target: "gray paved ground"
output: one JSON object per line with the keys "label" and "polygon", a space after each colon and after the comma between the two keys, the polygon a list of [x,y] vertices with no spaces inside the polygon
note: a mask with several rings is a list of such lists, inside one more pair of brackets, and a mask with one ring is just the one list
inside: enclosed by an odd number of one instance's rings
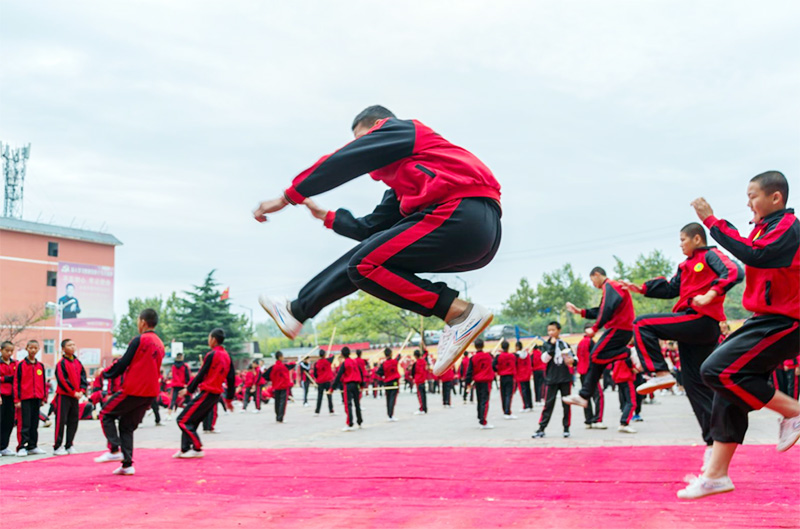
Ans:
{"label": "gray paved ground", "polygon": [[[339,394],[335,395],[336,416],[330,416],[324,411],[320,417],[313,417],[313,407],[303,407],[301,402],[289,403],[285,423],[276,424],[272,403],[264,407],[260,414],[242,413],[220,414],[217,434],[201,434],[207,450],[221,448],[348,447],[397,447],[484,446],[503,447],[558,446],[566,447],[632,445],[697,445],[700,441],[700,433],[686,397],[668,395],[656,397],[659,404],[643,406],[643,423],[633,423],[639,434],[626,434],[617,432],[619,416],[618,395],[609,389],[606,393],[606,424],[610,427],[604,431],[583,429],[583,409],[573,408],[572,437],[566,440],[561,437],[562,410],[558,405],[543,440],[530,438],[537,427],[541,409],[537,406],[531,414],[519,414],[520,398],[515,394],[514,409],[519,420],[503,420],[498,390],[493,390],[488,421],[497,428],[490,430],[479,430],[475,403],[462,404],[462,396],[454,396],[452,409],[443,409],[440,394],[429,395],[429,414],[424,416],[412,415],[417,408],[417,396],[402,391],[397,404],[398,422],[387,422],[383,398],[373,399],[371,395],[363,400],[364,429],[352,432],[341,432],[344,423],[343,408]],[[136,448],[175,448],[179,446],[180,433],[174,421],[165,421],[165,426],[155,427],[152,415],[148,415],[135,434]],[[767,410],[750,413],[750,428],[745,442],[751,444],[774,444],[777,439],[777,415]],[[101,451],[106,446],[98,421],[81,421],[75,447],[81,452]],[[0,457],[0,465],[52,456],[53,428],[40,428],[40,445],[49,454],[24,458]],[[315,398],[316,390],[312,388],[310,396]]]}

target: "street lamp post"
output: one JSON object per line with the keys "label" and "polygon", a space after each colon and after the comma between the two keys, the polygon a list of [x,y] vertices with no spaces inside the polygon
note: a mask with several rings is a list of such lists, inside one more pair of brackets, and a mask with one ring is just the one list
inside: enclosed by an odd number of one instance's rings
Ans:
{"label": "street lamp post", "polygon": [[462,282],[462,283],[464,287],[464,298],[469,299],[468,292],[468,287],[467,283],[464,279],[457,275],[455,275],[454,278],[457,279]]}

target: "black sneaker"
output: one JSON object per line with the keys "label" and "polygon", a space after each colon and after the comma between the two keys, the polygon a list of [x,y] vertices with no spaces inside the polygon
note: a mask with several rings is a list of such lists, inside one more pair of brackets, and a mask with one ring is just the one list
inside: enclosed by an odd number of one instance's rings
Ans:
{"label": "black sneaker", "polygon": [[565,438],[569,438],[571,435],[569,431],[567,430],[563,432],[563,437]]}
{"label": "black sneaker", "polygon": [[543,431],[538,431],[531,437],[534,438],[544,438],[545,436],[545,432]]}

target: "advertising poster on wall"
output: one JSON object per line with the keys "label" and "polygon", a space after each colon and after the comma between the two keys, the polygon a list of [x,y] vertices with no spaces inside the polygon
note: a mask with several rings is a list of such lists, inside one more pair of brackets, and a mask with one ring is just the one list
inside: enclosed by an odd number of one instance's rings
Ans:
{"label": "advertising poster on wall", "polygon": [[58,324],[62,327],[69,328],[82,328],[113,329],[113,289],[114,271],[113,267],[64,262],[60,262],[58,266],[57,285]]}

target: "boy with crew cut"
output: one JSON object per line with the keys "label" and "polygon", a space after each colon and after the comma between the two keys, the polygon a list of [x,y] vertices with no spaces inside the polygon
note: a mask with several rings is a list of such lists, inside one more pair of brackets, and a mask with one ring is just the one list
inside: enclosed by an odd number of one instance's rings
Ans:
{"label": "boy with crew cut", "polygon": [[580,309],[570,302],[565,303],[567,310],[588,319],[596,319],[595,323],[583,332],[589,336],[594,336],[599,329],[605,328],[606,330],[598,342],[593,346],[590,357],[590,365],[585,381],[578,395],[571,395],[562,399],[567,404],[580,406],[586,408],[589,401],[598,390],[598,383],[603,376],[603,372],[610,363],[629,356],[628,344],[633,334],[634,309],[630,294],[621,283],[608,278],[604,268],[597,266],[590,271],[590,279],[594,287],[602,290],[602,298],[598,307],[590,309]]}
{"label": "boy with crew cut", "polygon": [[13,393],[13,381],[16,370],[17,362],[13,359],[14,349],[14,344],[9,341],[5,341],[0,344],[0,456],[12,456],[16,454],[13,450],[8,448],[10,441],[10,437],[16,421],[16,417]]}
{"label": "boy with crew cut", "polygon": [[103,372],[103,376],[110,381],[123,376],[122,388],[110,396],[106,402],[100,415],[103,431],[109,445],[109,451],[94,459],[95,463],[121,462],[121,466],[113,471],[114,475],[131,476],[135,474],[133,463],[133,449],[134,433],[153,401],[160,393],[159,382],[161,367],[165,352],[163,343],[154,331],[158,323],[158,316],[155,310],[147,307],[139,315],[136,326],[141,334],[133,339],[121,359]]}
{"label": "boy with crew cut", "polygon": [[727,292],[743,280],[743,270],[716,247],[708,246],[705,230],[701,224],[693,222],[680,229],[680,247],[686,258],[678,267],[676,274],[670,280],[660,277],[647,281],[640,286],[624,281],[620,281],[630,291],[652,298],[669,299],[679,297],[671,313],[642,315],[634,319],[634,332],[635,348],[645,372],[655,372],[655,376],[636,388],[638,394],[645,395],[660,389],[672,388],[676,382],[662,353],[659,340],[675,340],[678,344],[683,386],[699,424],[706,447],[703,467],[711,454],[711,412],[714,392],[701,381],[700,367],[719,342],[720,322],[725,321],[723,303]]}
{"label": "boy with crew cut", "polygon": [[701,366],[701,378],[715,392],[711,418],[712,454],[703,474],[692,480],[686,488],[678,492],[678,498],[693,499],[712,494],[732,491],[734,487],[728,475],[729,466],[737,448],[743,441],[747,429],[749,412],[765,407],[783,415],[779,430],[778,452],[792,447],[800,437],[800,403],[768,385],[769,374],[785,360],[795,357],[800,349],[800,223],[792,210],[786,207],[789,189],[785,175],[776,171],[769,171],[751,178],[747,189],[748,205],[753,213],[754,228],[748,237],[742,237],[732,224],[715,216],[711,207],[702,197],[691,202],[699,218],[717,242],[745,265],[745,291],[743,295],[743,307],[755,314],[717,347]]}
{"label": "boy with crew cut", "polygon": [[426,359],[422,357],[422,354],[420,350],[415,350],[413,354],[416,361],[411,365],[411,370],[415,386],[416,386],[419,408],[414,414],[416,415],[427,414],[427,399],[426,384],[428,372],[428,367]]}
{"label": "boy with crew cut", "polygon": [[484,343],[482,339],[479,338],[474,341],[475,352],[470,359],[466,376],[466,387],[469,388],[474,384],[477,401],[477,413],[480,426],[481,429],[493,429],[494,425],[488,424],[487,420],[491,387],[495,377],[493,357],[490,353],[483,351]]}
{"label": "boy with crew cut", "polygon": [[17,412],[18,421],[17,426],[19,443],[17,447],[17,456],[37,455],[46,453],[38,445],[38,428],[40,407],[47,397],[47,385],[45,377],[45,366],[35,358],[39,351],[39,342],[31,339],[26,345],[27,356],[17,363],[13,381],[13,399]]}
{"label": "boy with crew cut", "polygon": [[173,455],[173,458],[180,459],[203,458],[204,454],[201,441],[197,432],[197,428],[210,413],[214,411],[226,386],[225,404],[228,410],[233,410],[231,402],[234,396],[235,380],[235,370],[229,355],[223,346],[225,339],[225,331],[220,328],[215,328],[208,335],[208,346],[212,349],[204,356],[203,365],[186,389],[182,391],[181,398],[187,393],[191,394],[199,390],[198,394],[189,401],[177,419],[177,423],[182,432],[181,439],[181,449]]}
{"label": "boy with crew cut", "polygon": [[[574,356],[568,344],[560,338],[561,324],[556,321],[551,321],[547,327],[548,339],[544,341],[542,347],[543,351],[541,355],[542,361],[546,364],[545,379],[545,404],[540,417],[539,428],[532,438],[541,438],[545,436],[545,430],[548,425],[554,409],[558,392],[560,392],[562,400],[571,394],[572,376],[571,368],[574,363]],[[562,421],[564,438],[570,437],[571,411],[569,404],[563,401],[563,416]]]}
{"label": "boy with crew cut", "polygon": [[171,367],[171,375],[169,384],[171,391],[171,397],[167,419],[172,419],[172,413],[178,408],[179,400],[178,394],[185,388],[191,379],[191,371],[188,365],[184,361],[184,357],[183,353],[178,353],[175,358],[175,361]]}
{"label": "boy with crew cut", "polygon": [[503,339],[500,345],[501,351],[494,359],[494,368],[500,378],[500,386],[501,400],[504,417],[505,420],[517,419],[517,416],[513,415],[512,410],[512,401],[515,385],[516,363],[516,356],[509,352],[510,343]]}
{"label": "boy with crew cut", "polygon": [[[356,360],[350,357],[350,351],[349,347],[345,346],[340,350],[344,361],[340,364],[332,387],[337,387],[338,383],[342,385],[345,409],[346,413],[346,425],[342,431],[350,431],[354,430],[353,413],[355,409],[356,420],[359,429],[363,423],[360,405],[361,386],[364,380],[364,374]],[[333,392],[332,388],[329,392]]]}
{"label": "boy with crew cut", "polygon": [[[278,350],[275,354],[276,362],[261,375],[261,379],[265,381],[271,382],[275,404],[276,421],[283,424],[287,402],[287,392],[292,386],[292,382],[290,378],[290,370],[295,369],[296,363],[283,364],[283,353]],[[256,386],[261,388],[260,379],[256,381]],[[260,390],[256,398],[261,399]]]}
{"label": "boy with crew cut", "polygon": [[317,384],[317,402],[314,416],[318,417],[321,410],[323,399],[323,395],[327,396],[329,412],[332,416],[334,412],[332,393],[329,393],[334,376],[332,365],[333,357],[328,357],[325,350],[320,350],[319,354],[319,358],[313,365],[311,370],[314,378]]}
{"label": "boy with crew cut", "polygon": [[394,416],[394,411],[399,391],[399,384],[400,376],[398,359],[392,358],[392,350],[388,347],[384,349],[385,359],[378,368],[377,375],[381,378],[385,392],[387,409],[388,420],[393,422],[397,420]]}
{"label": "boy with crew cut", "polygon": [[[79,359],[75,356],[76,346],[73,340],[65,339],[61,341],[62,358],[55,367],[55,375],[57,383],[55,402],[56,423],[54,447],[54,455],[61,456],[75,453],[73,442],[77,431],[80,418],[79,409],[80,400],[85,394],[89,386],[85,370]],[[61,446],[66,428],[66,439],[63,447]]]}

